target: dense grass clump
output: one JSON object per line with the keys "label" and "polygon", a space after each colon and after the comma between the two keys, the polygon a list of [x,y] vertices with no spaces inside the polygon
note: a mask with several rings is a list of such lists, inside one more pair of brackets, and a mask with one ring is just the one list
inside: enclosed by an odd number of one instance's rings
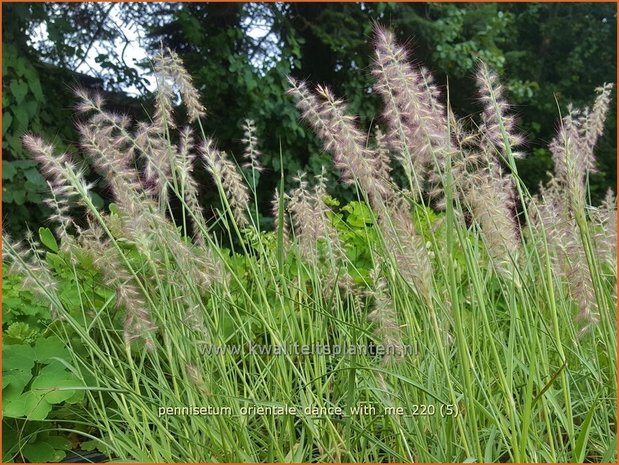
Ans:
{"label": "dense grass clump", "polygon": [[[31,287],[38,290],[62,324],[54,326],[73,356],[66,361],[85,393],[84,430],[112,459],[163,462],[392,462],[512,461],[522,462],[616,461],[616,202],[612,191],[601,207],[588,204],[588,173],[595,169],[594,149],[607,111],[611,85],[601,86],[591,109],[570,109],[550,146],[555,161],[555,174],[538,196],[531,196],[519,178],[515,159],[522,156],[523,142],[495,74],[481,63],[476,77],[483,110],[479,118],[459,119],[450,111],[448,95],[433,85],[429,71],[412,65],[390,32],[376,28],[375,89],[384,99],[384,112],[370,138],[328,88],[291,80],[289,94],[333,158],[334,167],[357,192],[357,200],[344,206],[328,195],[323,178],[310,179],[303,173],[285,173],[273,201],[274,231],[260,230],[255,192],[261,168],[259,142],[252,121],[245,125],[246,160],[240,167],[207,136],[202,125],[205,108],[175,53],[163,53],[154,60],[159,86],[156,109],[149,121],[136,123],[106,111],[101,97],[79,92],[81,148],[113,195],[114,203],[105,211],[95,207],[78,163],[32,134],[23,139],[49,180],[58,251],[45,253],[31,237],[25,243],[3,236],[3,256]],[[203,162],[220,194],[221,205],[205,215],[199,203],[199,186],[191,171]],[[176,126],[172,103],[178,90],[194,128]],[[59,269],[67,270],[78,298],[69,300],[58,289]],[[298,187],[283,193],[284,176],[297,175]],[[109,293],[93,293],[90,268]],[[405,186],[394,183],[391,169],[402,170]]]}

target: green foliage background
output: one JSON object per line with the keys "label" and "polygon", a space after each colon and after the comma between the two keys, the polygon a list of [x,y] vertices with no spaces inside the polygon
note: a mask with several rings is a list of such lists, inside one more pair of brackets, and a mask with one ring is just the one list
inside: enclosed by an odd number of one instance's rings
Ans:
{"label": "green foliage background", "polygon": [[[38,132],[63,150],[75,142],[71,90],[76,85],[103,89],[118,109],[138,116],[150,107],[152,94],[133,100],[122,93],[129,86],[144,91],[147,73],[140,73],[124,62],[120,23],[145,31],[141,44],[153,53],[162,44],[179,52],[202,94],[208,113],[205,123],[208,133],[216,136],[219,147],[239,157],[243,149],[241,123],[246,118],[255,119],[267,170],[258,184],[263,213],[268,216],[268,204],[282,168],[291,176],[303,168],[316,175],[331,158],[321,150],[316,138],[300,121],[291,99],[285,93],[288,75],[330,85],[338,96],[345,97],[351,113],[358,115],[365,130],[380,122],[380,100],[367,93],[373,82],[368,69],[372,55],[371,35],[374,20],[396,30],[401,41],[407,41],[413,59],[429,68],[443,87],[449,84],[452,105],[457,115],[465,116],[479,109],[475,94],[473,75],[479,59],[498,71],[527,139],[527,159],[520,162],[519,173],[534,191],[552,165],[546,146],[557,126],[558,115],[571,101],[577,106],[590,105],[594,88],[616,78],[616,4],[508,3],[501,4],[347,3],[242,4],[238,3],[145,4],[131,3],[119,6],[116,18],[111,13],[111,4],[3,4],[3,227],[19,234],[26,222],[36,229],[47,215],[42,202],[47,192],[44,180],[22,149],[19,137],[26,131]],[[602,197],[607,188],[616,186],[616,101],[614,97],[605,135],[598,147],[599,172],[590,180],[594,202]],[[103,70],[95,79],[75,71],[96,39],[108,47],[95,58]],[[339,184],[337,171],[328,170],[329,189],[338,199],[351,200],[352,194]],[[270,31],[266,39],[255,39],[247,32],[261,24]],[[47,41],[35,46],[32,32],[43,26],[48,31]],[[205,204],[216,198],[211,185],[203,182]],[[99,192],[103,200],[109,200],[105,191]],[[280,148],[285,166],[280,166]]]}

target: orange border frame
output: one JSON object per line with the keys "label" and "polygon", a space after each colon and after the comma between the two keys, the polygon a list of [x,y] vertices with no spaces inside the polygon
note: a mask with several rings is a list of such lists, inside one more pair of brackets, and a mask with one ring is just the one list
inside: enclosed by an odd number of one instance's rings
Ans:
{"label": "orange border frame", "polygon": [[[619,10],[619,0],[612,2],[601,0],[590,0],[585,2],[577,0],[540,0],[536,2],[528,0],[513,0],[509,1],[501,0],[493,2],[488,0],[433,0],[434,3],[615,3]],[[4,3],[53,3],[58,1],[46,2],[39,0],[33,2],[26,0],[15,0],[9,1],[0,0],[0,5]],[[87,2],[125,3],[129,3],[129,0],[87,0]],[[351,3],[356,0],[340,0],[340,2],[330,2],[326,0],[313,0],[314,3]],[[229,2],[225,2],[220,0],[215,0],[211,3],[246,3],[241,0],[234,0]],[[159,0],[136,0],[145,3],[166,3],[165,1]],[[618,301],[616,320],[618,324],[617,335],[619,341],[619,303]],[[403,3],[426,3],[419,0],[399,0]],[[0,36],[2,33],[2,26],[3,8],[0,8]],[[0,204],[0,231],[2,231],[2,205]],[[68,3],[87,3],[79,0],[64,0]],[[313,2],[311,0],[294,0],[289,3]],[[616,418],[619,418],[619,399],[617,399],[616,412]],[[186,0],[182,3],[200,3],[200,0]],[[260,2],[269,3],[275,3],[277,0],[260,0]],[[619,69],[616,70],[616,83],[619,83]],[[0,284],[0,305],[2,301],[2,288]],[[618,27],[619,25],[619,15],[616,13],[616,21]],[[115,462],[121,465],[135,465],[129,463]],[[0,390],[0,413],[2,402],[2,394]],[[2,169],[0,164],[0,187],[2,184],[1,179]],[[617,455],[619,458],[619,442],[617,442]],[[619,435],[619,426],[616,424],[616,434]],[[248,465],[239,463],[230,463],[230,465]],[[404,463],[394,463],[391,465],[408,465]],[[0,110],[0,126],[2,123],[2,113]],[[615,144],[619,146],[619,133]],[[2,333],[0,330],[0,346],[2,343]],[[619,165],[617,168],[617,177],[619,180]],[[619,295],[619,280],[617,286],[617,295]],[[617,372],[617,380],[619,385],[619,369]],[[619,50],[619,35],[616,45]],[[0,52],[0,66],[2,63],[2,55]],[[2,191],[0,188],[0,203],[2,198]],[[0,357],[0,370],[2,366],[2,357]],[[2,425],[0,421],[0,436],[2,432]],[[616,242],[619,250],[619,236]],[[0,98],[2,98],[2,89],[0,89]],[[301,465],[313,465],[308,462]],[[2,278],[2,271],[0,268],[0,278]],[[0,67],[0,79],[2,76],[2,72]],[[617,194],[617,186],[615,186],[615,191]],[[343,463],[346,465],[352,465],[354,464]],[[184,465],[179,463],[173,465]],[[0,324],[2,319],[0,314]],[[372,3],[377,0],[371,0]],[[2,253],[0,249],[0,258]],[[615,349],[619,350],[619,346]]]}

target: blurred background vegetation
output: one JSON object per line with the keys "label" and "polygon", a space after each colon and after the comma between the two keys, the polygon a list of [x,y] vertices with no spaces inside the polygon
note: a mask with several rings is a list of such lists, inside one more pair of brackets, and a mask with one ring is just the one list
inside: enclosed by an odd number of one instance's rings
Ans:
{"label": "blurred background vegetation", "polygon": [[[288,75],[330,85],[336,94],[347,99],[350,113],[358,115],[365,130],[380,122],[380,99],[368,93],[373,81],[368,71],[373,55],[371,39],[374,20],[393,29],[400,40],[407,43],[413,60],[427,66],[444,89],[448,82],[452,107],[459,117],[480,111],[473,79],[477,61],[481,59],[498,72],[528,142],[519,169],[530,189],[535,191],[553,165],[546,148],[569,101],[578,106],[591,105],[596,87],[616,79],[616,3],[485,3],[481,4],[379,3],[119,3],[3,3],[3,118],[2,137],[3,226],[13,234],[22,234],[27,223],[32,229],[45,224],[47,185],[21,145],[21,134],[30,130],[55,143],[59,150],[73,151],[77,159],[73,88],[77,86],[103,91],[111,109],[143,118],[153,106],[152,81],[148,59],[132,60],[137,48],[152,54],[163,44],[179,53],[202,93],[208,113],[203,125],[221,148],[239,157],[243,152],[241,123],[247,118],[255,119],[266,168],[258,188],[265,215],[280,173],[280,149],[286,175],[293,175],[303,168],[313,174],[332,164],[313,134],[300,121],[292,100],[285,93]],[[591,176],[593,202],[616,184],[616,100],[614,96],[606,131],[598,147],[599,172]],[[339,184],[337,172],[331,170],[328,177],[330,192],[347,200],[352,194]],[[197,170],[205,204],[212,200],[212,188],[202,170]],[[96,200],[102,204],[111,199],[101,186]]]}

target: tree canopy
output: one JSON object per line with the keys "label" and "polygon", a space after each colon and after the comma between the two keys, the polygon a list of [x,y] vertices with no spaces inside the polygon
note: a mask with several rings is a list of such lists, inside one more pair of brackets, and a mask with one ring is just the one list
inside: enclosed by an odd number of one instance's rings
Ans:
{"label": "tree canopy", "polygon": [[[373,82],[369,69],[372,62],[372,31],[375,21],[395,30],[399,40],[406,42],[414,60],[424,64],[435,76],[456,115],[465,116],[480,110],[473,77],[480,60],[498,72],[517,117],[520,130],[527,136],[526,157],[518,169],[531,190],[535,190],[552,165],[547,146],[568,103],[581,106],[591,105],[595,88],[616,78],[616,5],[612,3],[481,3],[462,4],[438,3],[100,3],[31,4],[5,3],[3,7],[3,197],[5,228],[16,228],[26,220],[36,227],[44,209],[45,182],[21,146],[20,137],[27,131],[38,132],[65,150],[76,139],[73,127],[72,88],[78,86],[102,89],[117,109],[134,114],[152,109],[149,59],[137,64],[128,59],[129,50],[138,43],[151,54],[164,45],[181,55],[208,111],[203,125],[223,150],[239,155],[243,152],[241,123],[247,119],[255,120],[265,167],[258,189],[272,192],[283,168],[290,175],[302,169],[314,174],[331,163],[311,131],[300,121],[292,100],[287,94],[288,76],[328,85],[338,97],[346,99],[350,113],[358,115],[361,126],[368,131],[380,122],[381,103],[379,97],[368,92]],[[598,151],[599,171],[591,176],[591,196],[600,200],[607,188],[616,185],[616,99],[613,95],[609,121]],[[352,196],[338,181],[337,171],[328,171],[328,186],[332,194],[346,198]],[[143,93],[139,98],[127,96],[128,89]],[[99,192],[103,203],[107,193]]]}

